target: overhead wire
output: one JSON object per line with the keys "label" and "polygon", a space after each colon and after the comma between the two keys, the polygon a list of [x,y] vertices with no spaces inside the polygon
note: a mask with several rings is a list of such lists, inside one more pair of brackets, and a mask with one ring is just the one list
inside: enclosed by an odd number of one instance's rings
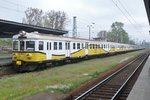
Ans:
{"label": "overhead wire", "polygon": [[[125,17],[133,26],[136,30],[138,33],[139,33],[137,30],[139,30],[139,27],[138,29],[130,19],[123,11],[114,0],[111,1],[114,3],[114,4],[121,12]],[[124,8],[125,8],[125,7],[124,6]],[[128,11],[127,10],[127,12],[128,12]],[[132,18],[132,20],[133,20],[133,19]],[[141,33],[142,32],[140,32],[140,33]]]}
{"label": "overhead wire", "polygon": [[[1,8],[8,10],[14,11],[20,13],[24,13],[24,10],[19,10],[19,8],[17,9],[8,7],[7,5],[7,7],[3,5],[0,5],[0,9]],[[15,6],[17,7],[20,6],[18,7],[22,7],[27,8],[25,6],[15,3],[11,1],[5,0],[0,0],[2,1]]]}
{"label": "overhead wire", "polygon": [[130,23],[134,25],[130,19],[128,17],[117,4],[114,0],[111,1],[114,3],[114,4],[121,12],[126,18]]}
{"label": "overhead wire", "polygon": [[[125,7],[121,1],[119,0],[117,0],[120,4],[124,10],[133,21],[135,24],[140,25],[140,27],[142,27],[142,25],[138,23],[137,22],[134,18]],[[142,29],[143,28],[141,28],[141,29]]]}
{"label": "overhead wire", "polygon": [[1,0],[3,1],[13,5],[22,7],[23,8],[29,8],[25,6],[18,3],[15,3],[11,1],[7,0]]}
{"label": "overhead wire", "polygon": [[[123,6],[123,4],[121,3],[121,1],[117,0],[123,9],[125,10],[125,9],[127,14],[128,14],[128,16],[130,16],[130,18],[132,19],[133,22],[132,23],[134,22],[136,24],[141,25],[137,27],[136,25],[133,24],[130,24],[133,25],[133,27],[134,27],[137,33],[139,33],[140,36],[142,36],[143,40],[145,39],[145,36],[144,35],[142,35],[144,32],[142,28],[143,26],[140,24],[137,23],[136,20],[131,16],[131,14],[128,12],[128,10],[125,8],[125,6]],[[116,7],[120,10],[121,9],[122,10],[120,7],[117,5],[114,0],[111,1],[115,4]],[[123,11],[120,11],[124,13]],[[136,35],[136,36],[138,36]],[[118,7],[117,7],[118,6]],[[119,7],[119,8],[118,7]],[[119,8],[120,8],[120,9]]]}

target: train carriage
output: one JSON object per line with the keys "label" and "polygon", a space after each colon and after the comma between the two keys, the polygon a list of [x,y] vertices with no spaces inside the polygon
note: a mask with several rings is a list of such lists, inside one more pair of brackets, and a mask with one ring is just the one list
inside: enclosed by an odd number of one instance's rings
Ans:
{"label": "train carriage", "polygon": [[44,63],[49,62],[59,61],[61,60],[63,61],[67,59],[82,58],[86,57],[111,53],[122,52],[133,49],[133,46],[127,44],[123,44],[111,42],[103,42],[91,40],[84,39],[78,38],[72,38],[60,36],[56,36],[48,34],[42,34],[37,32],[33,32],[29,33],[23,31],[18,34],[13,36],[13,55],[12,60],[17,70],[34,70],[38,67],[41,67]]}

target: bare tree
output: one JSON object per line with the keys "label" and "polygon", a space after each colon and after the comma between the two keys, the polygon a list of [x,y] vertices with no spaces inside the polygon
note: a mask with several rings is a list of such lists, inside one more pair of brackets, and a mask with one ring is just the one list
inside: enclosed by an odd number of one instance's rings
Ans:
{"label": "bare tree", "polygon": [[23,23],[29,24],[32,25],[42,26],[42,21],[43,11],[39,9],[35,8],[28,8],[25,12],[25,18],[23,18]]}
{"label": "bare tree", "polygon": [[97,38],[100,40],[107,41],[107,31],[105,30],[103,30],[97,33]]}
{"label": "bare tree", "polygon": [[41,10],[36,8],[29,8],[25,11],[25,15],[26,15],[24,19],[23,17],[23,23],[34,25],[47,27],[49,28],[58,29],[62,30],[66,28],[65,27],[68,21],[66,20],[68,20],[67,15],[65,12],[61,11],[57,11],[51,10],[45,13]]}
{"label": "bare tree", "polygon": [[53,10],[50,10],[52,11],[48,11],[47,14],[46,12],[43,18],[45,28],[46,27],[47,27],[55,29],[65,29],[65,27],[67,23],[67,18],[68,20],[66,13],[65,12],[57,11],[57,12]]}

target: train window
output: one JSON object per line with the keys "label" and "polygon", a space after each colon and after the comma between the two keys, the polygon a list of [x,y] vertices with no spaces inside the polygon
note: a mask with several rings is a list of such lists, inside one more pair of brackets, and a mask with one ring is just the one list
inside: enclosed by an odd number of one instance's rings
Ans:
{"label": "train window", "polygon": [[96,48],[97,50],[98,46],[96,43]]}
{"label": "train window", "polygon": [[76,45],[77,44],[73,43],[73,49],[76,49]]}
{"label": "train window", "polygon": [[43,41],[39,41],[39,50],[43,50],[44,48],[44,42]]}
{"label": "train window", "polygon": [[65,43],[65,48],[67,51],[67,43]]}
{"label": "train window", "polygon": [[13,41],[13,50],[18,50],[18,41]]}
{"label": "train window", "polygon": [[90,49],[92,49],[92,44],[90,44]]}
{"label": "train window", "polygon": [[57,42],[54,42],[54,50],[57,50]]}
{"label": "train window", "polygon": [[20,50],[23,51],[24,51],[25,44],[24,41],[20,41]]}
{"label": "train window", "polygon": [[59,50],[62,50],[62,42],[59,42]]}
{"label": "train window", "polygon": [[26,50],[29,51],[34,51],[35,49],[35,41],[26,41]]}
{"label": "train window", "polygon": [[51,42],[47,42],[47,50],[51,50]]}
{"label": "train window", "polygon": [[68,43],[68,51],[70,48],[70,43]]}
{"label": "train window", "polygon": [[88,49],[88,43],[86,43],[85,48]]}
{"label": "train window", "polygon": [[51,50],[51,42],[49,42],[49,50]]}
{"label": "train window", "polygon": [[77,43],[77,49],[80,49],[80,43]]}
{"label": "train window", "polygon": [[47,42],[47,50],[49,50],[49,42]]}
{"label": "train window", "polygon": [[82,42],[82,50],[84,48],[84,44]]}

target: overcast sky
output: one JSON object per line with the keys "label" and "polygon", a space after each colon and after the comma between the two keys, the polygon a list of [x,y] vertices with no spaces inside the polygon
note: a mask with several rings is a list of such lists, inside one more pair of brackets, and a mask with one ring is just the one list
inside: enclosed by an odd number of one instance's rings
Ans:
{"label": "overcast sky", "polygon": [[110,30],[110,26],[113,22],[118,21],[124,23],[124,28],[129,34],[130,38],[131,38],[137,41],[141,41],[143,40],[150,41],[149,28],[148,20],[143,0],[92,0],[0,0],[0,18],[3,19],[19,22],[22,22],[22,18],[25,16],[24,13],[25,9],[28,7],[38,8],[43,10],[46,11],[50,10],[54,10],[58,11],[58,10],[66,12],[70,21],[68,24],[66,29],[69,30],[69,34],[73,33],[72,32],[72,20],[73,16],[77,16],[77,24],[78,36],[82,37],[83,38],[88,38],[88,29],[87,25],[91,25],[91,23],[95,22],[94,28],[92,28],[92,33],[91,37],[95,37],[97,33],[101,30],[105,30],[109,31]]}

